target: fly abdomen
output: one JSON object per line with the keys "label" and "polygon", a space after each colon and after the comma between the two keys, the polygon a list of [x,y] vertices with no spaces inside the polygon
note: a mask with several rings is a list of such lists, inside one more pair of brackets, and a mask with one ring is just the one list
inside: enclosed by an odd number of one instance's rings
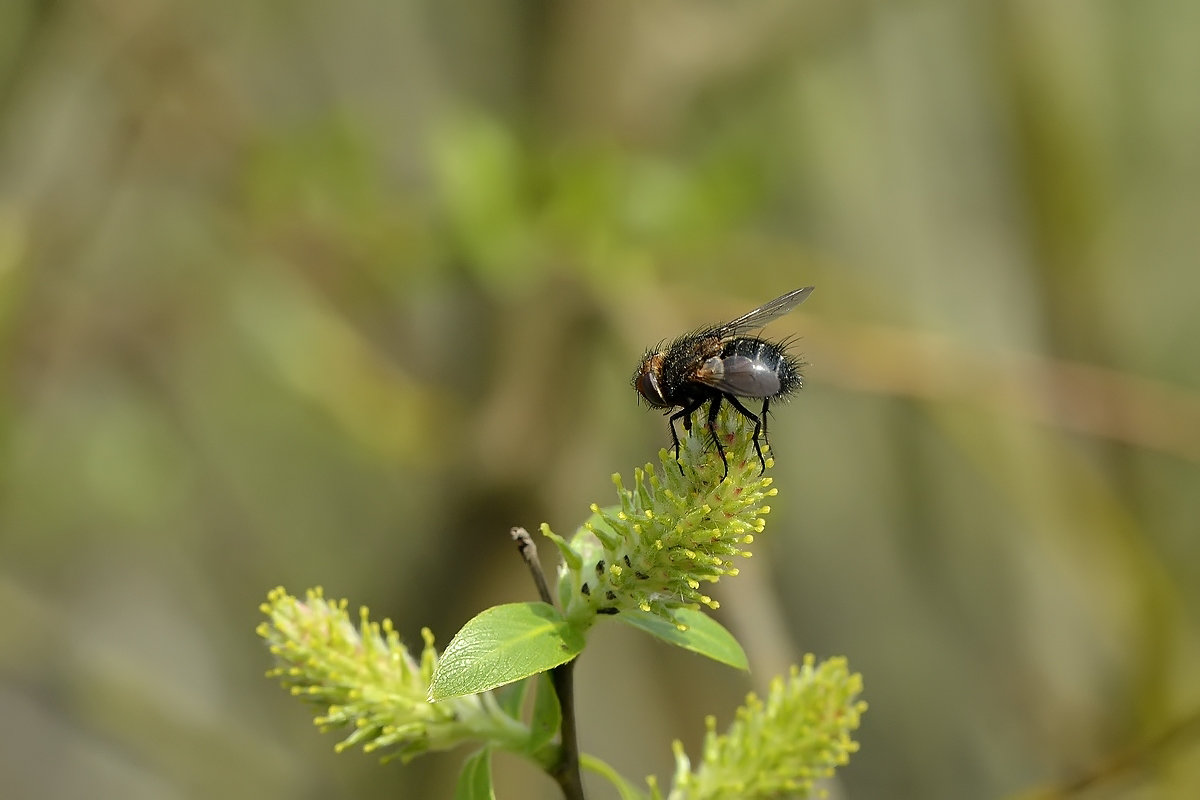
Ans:
{"label": "fly abdomen", "polygon": [[744,337],[728,341],[723,348],[720,358],[709,360],[710,371],[714,374],[719,374],[721,387],[733,394],[744,397],[775,398],[789,395],[801,386],[801,377],[798,363],[778,343],[756,338]]}

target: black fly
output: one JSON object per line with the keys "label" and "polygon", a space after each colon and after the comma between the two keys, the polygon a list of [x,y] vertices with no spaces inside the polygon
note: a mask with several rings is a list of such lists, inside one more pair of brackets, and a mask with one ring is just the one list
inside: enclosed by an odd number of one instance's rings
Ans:
{"label": "black fly", "polygon": [[[633,387],[653,407],[680,410],[670,415],[669,427],[677,461],[681,445],[673,423],[682,418],[685,431],[691,431],[691,414],[709,402],[706,427],[712,437],[725,469],[722,481],[728,474],[728,463],[714,426],[722,400],[727,401],[743,416],[755,424],[753,442],[764,471],[765,462],[759,442],[760,431],[765,439],[768,407],[771,400],[785,398],[803,386],[799,361],[786,352],[786,344],[746,335],[793,309],[807,298],[814,288],[810,286],[791,291],[727,323],[706,328],[681,336],[664,348],[660,346],[646,352],[633,377]],[[752,413],[738,397],[762,399],[761,414]]]}

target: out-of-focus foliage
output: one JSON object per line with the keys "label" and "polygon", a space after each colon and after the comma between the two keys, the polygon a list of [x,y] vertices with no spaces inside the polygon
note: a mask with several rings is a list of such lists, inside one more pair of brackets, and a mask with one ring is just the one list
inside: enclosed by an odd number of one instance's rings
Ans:
{"label": "out-of-focus foliage", "polygon": [[[334,754],[295,706],[261,679],[269,660],[253,630],[260,596],[272,585],[322,585],[391,617],[410,648],[426,624],[443,640],[483,606],[533,597],[507,534],[513,524],[575,527],[579,508],[666,443],[661,418],[638,407],[627,378],[645,346],[813,282],[813,299],[770,331],[799,337],[809,388],[772,421],[776,479],[791,500],[772,509],[772,538],[717,598],[756,669],[751,679],[609,625],[578,671],[582,747],[631,775],[670,772],[669,741],[734,708],[754,680],[784,671],[801,651],[845,654],[871,687],[859,752],[834,789],[852,797],[1193,797],[1200,793],[1200,359],[1200,224],[1200,4],[1179,0],[1136,3],[644,2],[183,3],[166,0],[11,0],[0,4],[0,682],[0,768],[6,797],[444,797],[453,791],[454,754],[389,767]],[[501,796],[554,797],[554,786],[521,764],[496,761]]]}

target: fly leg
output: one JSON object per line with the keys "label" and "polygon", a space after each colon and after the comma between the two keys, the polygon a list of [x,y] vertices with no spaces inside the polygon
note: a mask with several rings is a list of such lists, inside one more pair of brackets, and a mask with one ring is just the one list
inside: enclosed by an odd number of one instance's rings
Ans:
{"label": "fly leg", "polygon": [[740,404],[731,396],[718,394],[713,398],[710,407],[707,417],[707,428],[711,435],[715,446],[724,466],[724,472],[721,480],[724,481],[728,474],[728,465],[724,450],[716,430],[715,424],[723,396],[730,399],[736,406]]}
{"label": "fly leg", "polygon": [[769,448],[769,438],[767,430],[769,398],[764,398],[761,413],[760,415],[762,427],[762,437],[764,441],[766,441]]}
{"label": "fly leg", "polygon": [[691,402],[683,407],[680,411],[670,416],[669,421],[669,429],[671,434],[674,452],[678,467],[682,475],[684,474],[682,465],[679,460],[680,458],[680,442],[674,424],[677,419],[682,419],[683,421],[685,432],[690,432],[692,427],[691,414],[705,402],[705,397]]}
{"label": "fly leg", "polygon": [[765,473],[765,459],[762,453],[759,441],[760,430],[765,435],[765,429],[764,425],[766,401],[764,399],[764,415],[761,419],[756,415],[748,410],[743,404],[734,397],[730,395],[725,395],[735,409],[745,417],[753,422],[755,426],[753,434],[753,441],[756,453],[760,460],[761,467],[760,474]]}

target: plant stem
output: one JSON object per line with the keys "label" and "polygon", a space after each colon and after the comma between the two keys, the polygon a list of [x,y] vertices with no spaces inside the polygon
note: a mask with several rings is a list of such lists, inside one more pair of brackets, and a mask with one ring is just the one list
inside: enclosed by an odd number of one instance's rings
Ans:
{"label": "plant stem", "polygon": [[551,670],[551,679],[560,703],[562,714],[562,719],[560,731],[562,754],[560,760],[551,773],[560,786],[566,800],[584,800],[584,796],[580,769],[579,750],[576,732],[575,713],[573,700],[574,670],[576,659],[572,660]]}
{"label": "plant stem", "polygon": [[528,532],[522,527],[513,527],[510,532],[512,539],[517,543],[519,551],[535,582],[539,595],[543,601],[551,605],[556,606],[550,591],[538,557],[536,545]]}
{"label": "plant stem", "polygon": [[[574,659],[551,670],[551,679],[560,705],[562,718],[560,727],[561,753],[559,761],[549,772],[559,785],[566,800],[585,800],[582,783],[574,704]],[[523,527],[513,527],[510,532],[532,576],[541,599],[551,605],[555,605],[539,560],[536,546],[528,532]]]}

